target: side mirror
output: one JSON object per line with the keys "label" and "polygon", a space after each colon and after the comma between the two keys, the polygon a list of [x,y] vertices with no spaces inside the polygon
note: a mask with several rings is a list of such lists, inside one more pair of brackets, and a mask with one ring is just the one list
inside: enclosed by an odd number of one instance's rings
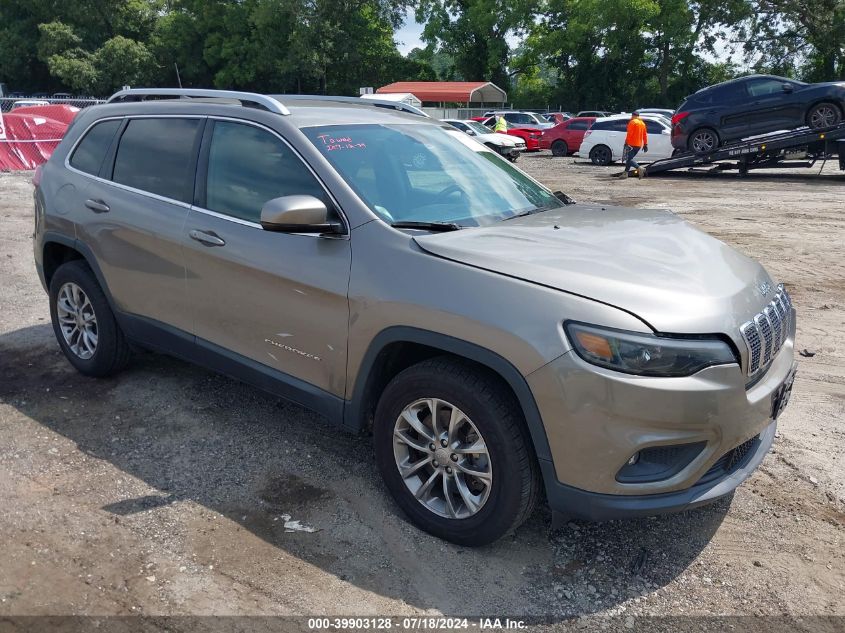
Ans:
{"label": "side mirror", "polygon": [[791,84],[789,83],[785,83],[781,85],[784,92],[789,93],[793,92],[794,88],[795,87]]}
{"label": "side mirror", "polygon": [[290,195],[269,200],[263,206],[261,211],[260,222],[264,230],[270,231],[292,233],[306,233],[337,234],[342,232],[342,224],[328,221],[328,210],[325,204],[316,197],[308,195]]}
{"label": "side mirror", "polygon": [[476,134],[476,132],[474,130],[468,129],[466,131],[465,129],[465,133],[470,136],[475,136]]}

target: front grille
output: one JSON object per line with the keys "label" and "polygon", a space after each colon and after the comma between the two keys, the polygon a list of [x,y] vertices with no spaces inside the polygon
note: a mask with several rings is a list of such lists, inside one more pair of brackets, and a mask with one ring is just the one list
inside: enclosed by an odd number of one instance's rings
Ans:
{"label": "front grille", "polygon": [[700,484],[708,483],[729,474],[738,468],[744,465],[748,457],[756,448],[760,441],[759,435],[750,439],[729,451],[718,460],[714,464],[702,477],[697,483]]}
{"label": "front grille", "polygon": [[792,302],[782,284],[777,287],[777,293],[772,301],[762,311],[740,327],[740,332],[748,351],[747,376],[752,377],[765,370],[780,350],[789,335]]}

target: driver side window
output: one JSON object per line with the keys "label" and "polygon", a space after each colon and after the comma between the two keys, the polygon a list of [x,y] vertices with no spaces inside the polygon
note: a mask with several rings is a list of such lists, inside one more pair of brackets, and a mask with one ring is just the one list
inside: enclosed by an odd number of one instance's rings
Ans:
{"label": "driver side window", "polygon": [[247,124],[217,120],[214,124],[208,156],[205,208],[236,218],[259,223],[262,206],[269,200],[286,195],[312,195],[322,200],[331,208],[325,192],[307,167],[291,148],[270,132]]}
{"label": "driver side window", "polygon": [[753,97],[757,97],[783,93],[784,82],[772,79],[763,79],[759,80],[755,80],[748,83],[748,88],[749,94]]}

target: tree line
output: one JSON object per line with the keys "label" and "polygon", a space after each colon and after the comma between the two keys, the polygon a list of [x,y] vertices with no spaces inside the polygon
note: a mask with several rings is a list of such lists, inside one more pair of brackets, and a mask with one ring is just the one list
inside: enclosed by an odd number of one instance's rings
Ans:
{"label": "tree line", "polygon": [[[845,0],[445,0],[74,0],[1,0],[0,5],[0,80],[13,90],[28,92],[68,91],[79,94],[107,95],[124,85],[211,87],[267,92],[357,94],[359,86],[379,86],[398,80],[489,80],[504,88],[517,106],[620,109],[646,105],[672,107],[694,90],[745,71],[770,72],[810,81],[845,79]],[[423,47],[401,55],[394,37],[410,11],[423,26]]]}

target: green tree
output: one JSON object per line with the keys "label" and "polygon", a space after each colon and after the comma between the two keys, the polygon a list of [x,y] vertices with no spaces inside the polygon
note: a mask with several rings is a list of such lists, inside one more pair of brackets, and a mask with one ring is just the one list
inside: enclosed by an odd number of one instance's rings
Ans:
{"label": "green tree", "polygon": [[749,54],[758,54],[757,70],[797,76],[809,81],[828,81],[845,78],[845,0],[803,0],[799,2],[782,0],[749,0],[749,15],[740,32],[740,38]]}
{"label": "green tree", "polygon": [[498,0],[420,0],[417,6],[416,20],[424,24],[423,40],[436,50],[447,54],[454,60],[456,77],[469,81],[491,81],[506,90],[511,86],[508,68],[510,49],[508,38],[522,32],[527,26],[531,19],[534,0],[512,0],[505,2]]}

